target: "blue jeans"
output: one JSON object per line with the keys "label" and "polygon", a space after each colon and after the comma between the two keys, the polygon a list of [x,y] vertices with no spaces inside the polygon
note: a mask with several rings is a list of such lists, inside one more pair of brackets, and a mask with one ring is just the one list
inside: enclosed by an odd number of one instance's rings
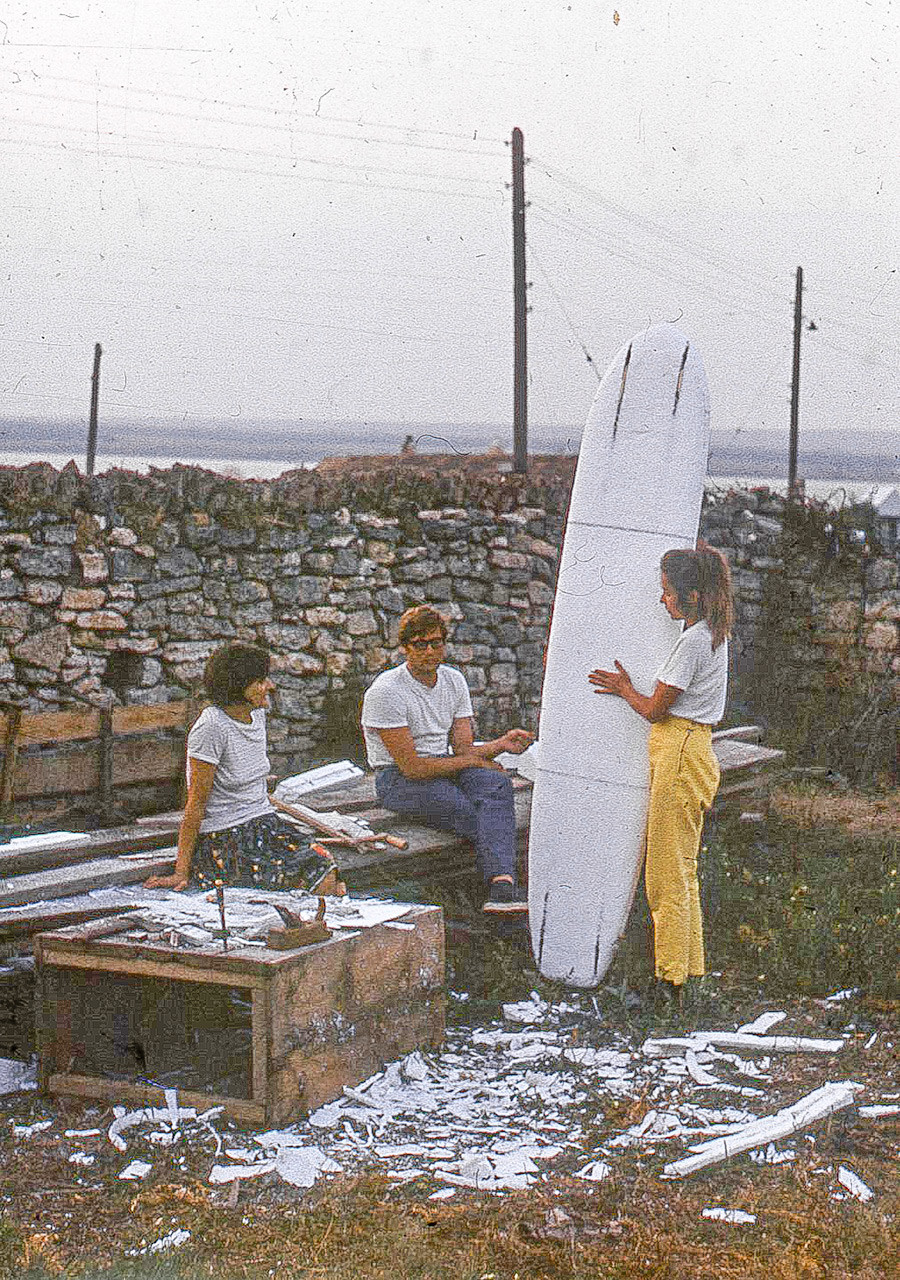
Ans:
{"label": "blue jeans", "polygon": [[395,765],[377,770],[375,781],[376,795],[385,807],[402,814],[420,819],[423,823],[441,830],[450,831],[473,842],[479,869],[487,883],[497,876],[507,875],[516,880],[516,831],[512,784],[509,777],[498,770],[476,767],[463,769],[452,777],[427,780],[407,780]]}

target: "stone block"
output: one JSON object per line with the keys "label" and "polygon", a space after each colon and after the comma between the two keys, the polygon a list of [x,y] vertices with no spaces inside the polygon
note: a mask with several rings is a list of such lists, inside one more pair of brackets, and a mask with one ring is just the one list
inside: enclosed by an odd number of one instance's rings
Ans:
{"label": "stone block", "polygon": [[50,579],[31,580],[26,584],[25,595],[28,602],[33,605],[42,606],[54,603],[60,599],[63,590],[62,586],[58,581]]}
{"label": "stone block", "polygon": [[122,526],[115,526],[109,530],[107,537],[108,542],[115,547],[127,548],[136,546],[139,540],[138,536],[132,529]]}
{"label": "stone block", "polygon": [[127,629],[127,622],[121,614],[112,610],[98,610],[79,613],[76,618],[76,622],[79,627],[96,631],[122,631]]}
{"label": "stone block", "polygon": [[63,625],[54,625],[33,633],[16,646],[13,652],[18,661],[49,670],[59,671],[63,665],[69,649],[69,636],[67,627]]}
{"label": "stone block", "polygon": [[240,604],[257,602],[268,599],[269,593],[266,584],[257,580],[246,579],[229,583],[227,589],[230,598]]}
{"label": "stone block", "polygon": [[257,542],[257,534],[253,528],[229,528],[219,527],[216,532],[216,540],[223,549],[235,550],[253,547]]}
{"label": "stone block", "polygon": [[267,644],[274,650],[282,650],[287,652],[305,649],[309,645],[311,638],[311,630],[304,625],[289,625],[281,623],[270,623],[264,627],[264,637]]}
{"label": "stone block", "polygon": [[24,577],[37,577],[60,578],[68,577],[72,570],[73,554],[69,547],[37,547],[31,546],[22,548],[16,555],[17,568]]}
{"label": "stone block", "polygon": [[360,572],[361,558],[357,552],[347,547],[336,551],[332,571],[335,576],[345,576],[354,575]]}
{"label": "stone block", "polygon": [[77,536],[77,529],[75,524],[63,524],[50,526],[44,529],[43,540],[46,545],[71,546],[75,544]]}
{"label": "stone block", "polygon": [[548,605],[552,602],[554,595],[552,588],[547,583],[531,580],[527,586],[527,591],[529,600],[532,604],[543,605]]}
{"label": "stone block", "polygon": [[[322,674],[326,669],[326,664],[322,659],[307,653],[289,652],[291,653],[272,654],[272,671],[282,671],[301,676],[313,676]],[[277,702],[280,696],[276,695]]]}
{"label": "stone block", "polygon": [[15,601],[0,602],[0,627],[7,629],[10,633],[23,632],[28,628],[32,615],[32,611],[29,605],[23,602]]}
{"label": "stone block", "polygon": [[81,588],[67,587],[62,590],[60,605],[62,609],[78,611],[99,609],[104,603],[106,599],[106,592],[99,588]]}
{"label": "stone block", "polygon": [[374,599],[375,604],[381,609],[388,613],[401,615],[405,608],[403,595],[397,588],[390,586],[378,591]]}
{"label": "stone block", "polygon": [[202,564],[195,552],[186,547],[178,547],[168,551],[160,551],[156,558],[157,572],[164,577],[185,577],[202,573]]}
{"label": "stone block", "polygon": [[397,558],[395,546],[388,541],[371,539],[366,544],[366,553],[371,560],[380,565],[387,566],[394,564]]}
{"label": "stone block", "polygon": [[114,582],[144,582],[150,579],[153,571],[153,562],[149,557],[138,554],[130,548],[115,548],[111,554],[111,565],[110,576]]}
{"label": "stone block", "polygon": [[490,665],[489,672],[489,681],[491,688],[501,691],[508,691],[514,689],[519,681],[515,665],[509,662],[497,662]]}
{"label": "stone block", "polygon": [[325,603],[329,583],[328,579],[309,575],[302,575],[285,578],[273,577],[270,581],[270,592],[273,600],[282,605],[293,605],[302,607]]}
{"label": "stone block", "polygon": [[164,662],[177,664],[192,663],[204,663],[217,646],[212,640],[195,641],[169,642],[162,646],[161,656]]}
{"label": "stone block", "polygon": [[378,627],[375,617],[371,610],[366,609],[349,613],[345,624],[347,632],[352,636],[360,636],[377,633]]}

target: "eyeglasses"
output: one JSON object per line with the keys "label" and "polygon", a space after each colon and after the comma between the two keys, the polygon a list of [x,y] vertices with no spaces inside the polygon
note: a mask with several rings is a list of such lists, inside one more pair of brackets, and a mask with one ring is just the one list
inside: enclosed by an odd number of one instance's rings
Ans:
{"label": "eyeglasses", "polygon": [[430,648],[440,648],[444,646],[445,641],[444,637],[427,637],[411,639],[405,642],[406,647],[411,648],[418,652],[423,652]]}

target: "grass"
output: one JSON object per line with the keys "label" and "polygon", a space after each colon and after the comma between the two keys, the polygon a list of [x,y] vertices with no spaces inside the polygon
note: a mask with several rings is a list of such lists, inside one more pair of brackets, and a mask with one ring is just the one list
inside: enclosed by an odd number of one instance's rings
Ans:
{"label": "grass", "polygon": [[[0,1126],[0,1280],[200,1280],[254,1280],[270,1277],[324,1280],[694,1280],[758,1277],[762,1280],[877,1280],[897,1273],[897,1122],[872,1123],[847,1113],[817,1131],[813,1147],[799,1141],[796,1163],[771,1167],[738,1160],[679,1183],[661,1181],[651,1159],[623,1152],[608,1180],[594,1186],[560,1173],[527,1191],[495,1195],[460,1190],[451,1201],[430,1201],[428,1181],[400,1186],[372,1174],[322,1182],[303,1194],[282,1186],[245,1185],[236,1204],[206,1182],[209,1151],[180,1168],[171,1155],[154,1148],[154,1182],[135,1186],[115,1179],[120,1162],[110,1152],[78,1183],[52,1142],[14,1145]],[[898,834],[890,798],[850,795],[840,804],[831,792],[794,789],[777,796],[768,819],[758,824],[724,816],[709,832],[703,866],[710,976],[696,989],[687,1018],[705,1026],[734,1026],[769,1006],[788,1010],[788,1025],[819,1036],[854,1024],[858,1032],[837,1064],[798,1062],[790,1086],[798,1094],[835,1075],[867,1081],[885,1093],[895,1088],[893,1045],[897,1031]],[[448,916],[448,986],[469,998],[449,1002],[453,1019],[478,1025],[498,1016],[500,1003],[537,991],[548,1000],[568,994],[537,976],[523,932],[498,936],[474,910],[473,886],[459,885],[442,892]],[[617,958],[597,998],[607,1026],[640,1037],[654,1025],[644,994],[651,981],[645,906],[638,900]],[[609,1132],[640,1120],[650,1101],[604,1097],[587,1105],[583,1120]],[[833,1180],[819,1171],[846,1162],[876,1191],[871,1204],[832,1199]],[[74,1128],[85,1124],[82,1105],[18,1096],[4,1105],[21,1121],[57,1109]],[[177,1227],[190,1231],[190,1242],[164,1256],[126,1256]],[[703,1219],[701,1210],[716,1204],[757,1214],[753,1226],[736,1227]],[[846,1004],[822,1005],[825,994],[853,986],[860,991]],[[862,1050],[871,1030],[880,1032],[873,1049]]]}

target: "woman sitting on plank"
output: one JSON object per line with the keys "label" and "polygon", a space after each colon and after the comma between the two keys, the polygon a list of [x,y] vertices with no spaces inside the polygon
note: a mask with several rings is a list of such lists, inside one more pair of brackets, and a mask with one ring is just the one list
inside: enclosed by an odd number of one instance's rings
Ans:
{"label": "woman sitting on plank", "polygon": [[597,693],[618,695],[652,724],[649,741],[650,787],[645,874],[646,890],[654,925],[655,972],[664,992],[679,1001],[685,978],[704,974],[705,965],[697,865],[704,814],[711,806],[719,781],[719,767],[711,745],[712,728],[724,714],[728,671],[728,642],[733,614],[730,569],[720,552],[701,543],[697,550],[677,549],[666,552],[661,561],[662,602],[671,618],[684,621],[683,632],[657,674],[652,695],[639,694],[619,661],[615,671],[594,670],[588,678]]}
{"label": "woman sitting on plank", "polygon": [[242,643],[229,643],[212,653],[204,670],[204,685],[212,704],[200,713],[187,738],[188,797],[179,832],[174,873],[148,878],[144,887],[184,890],[192,879],[202,888],[211,888],[215,882],[271,890],[300,888],[323,896],[342,891],[333,860],[311,849],[309,838],[274,811],[266,790],[269,771],[266,737],[266,710],[274,684],[269,677],[270,656],[261,648]]}

